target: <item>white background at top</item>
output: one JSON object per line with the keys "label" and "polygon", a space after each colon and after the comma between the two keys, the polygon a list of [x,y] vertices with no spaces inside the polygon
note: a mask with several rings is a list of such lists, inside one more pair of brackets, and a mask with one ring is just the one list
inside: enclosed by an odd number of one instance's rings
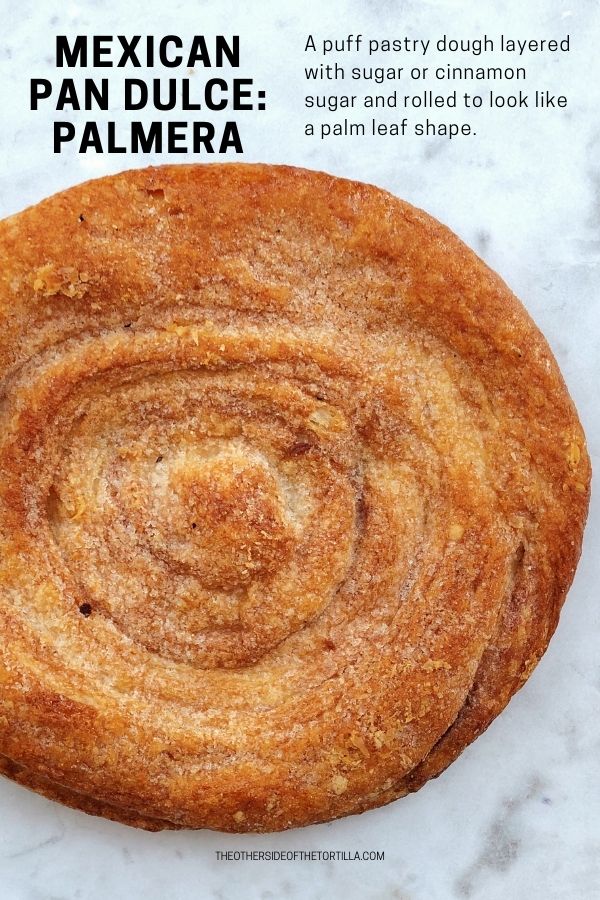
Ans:
{"label": "white background at top", "polygon": [[[598,385],[600,378],[600,6],[591,0],[478,2],[305,2],[298,0],[244,4],[230,1],[59,2],[0,2],[0,216],[8,215],[72,183],[125,168],[169,161],[167,157],[78,156],[72,149],[54,157],[51,140],[52,107],[34,114],[28,109],[28,78],[53,76],[54,34],[240,34],[243,74],[267,90],[268,111],[238,116],[247,160],[300,165],[379,184],[432,213],[452,228],[500,273],[528,308],[552,345],[582,418],[597,467],[600,439]],[[0,782],[0,900],[136,900],[355,898],[371,900],[592,900],[600,895],[600,660],[598,651],[599,515],[593,501],[581,565],[550,649],[529,681],[498,720],[441,778],[393,806],[329,824],[277,835],[231,836],[206,832],[151,835],[65,809],[5,781]],[[477,137],[452,141],[413,138],[311,141],[303,137],[304,45],[309,32],[318,37],[362,33],[380,37],[435,37],[445,33],[457,37],[505,34],[519,38],[571,36],[571,54],[530,63],[532,84],[569,95],[569,107],[549,115],[533,111],[484,116]],[[384,849],[385,863],[226,863],[215,861],[215,849]]]}

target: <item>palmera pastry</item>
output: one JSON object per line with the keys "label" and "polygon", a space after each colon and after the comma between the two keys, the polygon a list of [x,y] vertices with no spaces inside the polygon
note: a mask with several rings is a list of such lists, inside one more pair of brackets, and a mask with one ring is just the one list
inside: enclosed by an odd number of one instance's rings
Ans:
{"label": "palmera pastry", "polygon": [[529,675],[547,646],[579,556],[591,474],[581,428],[550,349],[524,310],[502,281],[449,231],[428,216],[375,187],[294,168],[254,165],[152,167],[79,185],[0,224],[1,381],[0,466],[0,752],[5,775],[66,804],[144,828],[203,827],[233,831],[278,830],[354,813],[395,800],[441,772],[494,718]]}

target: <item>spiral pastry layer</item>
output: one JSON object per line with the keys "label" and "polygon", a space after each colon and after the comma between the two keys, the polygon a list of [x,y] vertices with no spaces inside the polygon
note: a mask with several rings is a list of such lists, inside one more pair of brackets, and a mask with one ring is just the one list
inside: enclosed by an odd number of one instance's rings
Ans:
{"label": "spiral pastry layer", "polygon": [[448,230],[423,213],[376,188],[304,170],[258,164],[152,167],[90,182],[50,198],[0,224],[0,632],[0,771],[59,802],[145,828],[207,827],[232,831],[278,830],[354,813],[395,800],[441,772],[494,718],[529,675],[547,646],[578,559],[588,500],[590,471],[582,430],[551,352],[530,318],[502,281]]}

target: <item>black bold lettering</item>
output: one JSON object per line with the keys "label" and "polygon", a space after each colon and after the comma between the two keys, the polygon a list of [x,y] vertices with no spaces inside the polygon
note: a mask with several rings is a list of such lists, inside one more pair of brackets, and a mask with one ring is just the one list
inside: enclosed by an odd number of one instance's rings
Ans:
{"label": "black bold lettering", "polygon": [[[145,81],[141,79],[134,79],[126,78],[124,86],[125,110],[130,111],[143,109],[147,105],[148,99],[148,87]],[[134,95],[134,89],[139,90],[139,98],[137,101],[133,99]]]}
{"label": "black bold lettering", "polygon": [[117,66],[122,68],[130,62],[133,66],[137,67],[141,66],[134,49],[141,39],[140,35],[133,36],[130,40],[122,35],[118,35],[118,40],[123,48],[123,52]]}
{"label": "black bold lettering", "polygon": [[251,102],[245,102],[245,98],[251,97],[251,90],[245,90],[243,86],[252,85],[254,79],[235,79],[233,86],[233,108],[236,110],[250,110],[254,107]]}
{"label": "black bold lettering", "polygon": [[109,100],[108,89],[109,84],[107,78],[102,78],[100,82],[100,86],[91,78],[86,78],[84,83],[85,93],[85,110],[91,110],[93,106],[94,101],[100,110],[108,110],[108,104]]}
{"label": "black bold lettering", "polygon": [[46,79],[31,79],[30,86],[30,106],[31,110],[38,110],[38,100],[46,99],[52,94],[52,86],[50,81]]}
{"label": "black bold lettering", "polygon": [[75,110],[80,110],[80,105],[74,81],[73,79],[68,78],[63,80],[59,90],[58,98],[56,104],[56,109],[63,111],[66,105]]}
{"label": "black bold lettering", "polygon": [[87,37],[80,35],[76,37],[72,49],[69,43],[68,38],[64,35],[57,35],[56,40],[56,67],[62,67],[65,65],[68,67],[83,66],[87,66]]}
{"label": "black bold lettering", "polygon": [[229,147],[233,147],[237,153],[242,153],[243,149],[236,122],[228,121],[225,125],[219,149],[220,154],[226,152]]}
{"label": "black bold lettering", "polygon": [[223,67],[225,56],[232,67],[239,67],[240,63],[239,50],[239,36],[236,35],[232,37],[231,46],[223,35],[216,35],[216,46],[216,67]]}
{"label": "black bold lettering", "polygon": [[75,127],[73,123],[67,122],[54,122],[54,153],[60,153],[62,148],[62,144],[73,140],[75,133]]}
{"label": "black bold lettering", "polygon": [[109,35],[93,36],[93,58],[94,66],[99,67],[112,67],[113,63],[112,60],[108,59],[104,61],[103,57],[110,56],[111,50],[111,46],[113,38]]}
{"label": "black bold lettering", "polygon": [[164,83],[159,78],[153,79],[153,103],[156,109],[163,111],[176,109],[177,101],[177,79],[171,78],[166,81],[167,92],[165,97],[162,90]]}
{"label": "black bold lettering", "polygon": [[87,121],[84,126],[80,145],[79,152],[84,153],[91,147],[98,153],[102,153],[103,149],[98,129],[96,123],[91,121]]}
{"label": "black bold lettering", "polygon": [[205,104],[208,109],[215,110],[224,110],[227,106],[227,100],[226,96],[221,98],[220,100],[215,100],[213,94],[215,88],[225,92],[227,91],[227,82],[222,79],[210,79],[206,82],[205,89]]}
{"label": "black bold lettering", "polygon": [[210,57],[204,36],[200,35],[196,35],[193,39],[188,59],[188,67],[194,67],[196,63],[200,63],[204,66],[207,67],[211,66],[211,62]]}
{"label": "black bold lettering", "polygon": [[187,122],[168,122],[168,153],[187,153],[187,146],[178,146],[178,142],[185,141],[186,137],[186,132]]}
{"label": "black bold lettering", "polygon": [[135,153],[140,151],[144,153],[162,153],[162,127],[160,122],[152,122],[145,133],[143,125],[139,120],[132,123],[132,152]]}
{"label": "black bold lettering", "polygon": [[174,44],[178,49],[182,49],[182,41],[178,36],[170,35],[162,38],[159,45],[159,59],[163,66],[174,68],[181,64],[183,55],[179,54],[172,59],[167,55],[167,48],[170,43]]}
{"label": "black bold lettering", "polygon": [[200,153],[202,144],[207,153],[215,153],[212,143],[215,133],[214,125],[208,122],[193,122],[193,153]]}

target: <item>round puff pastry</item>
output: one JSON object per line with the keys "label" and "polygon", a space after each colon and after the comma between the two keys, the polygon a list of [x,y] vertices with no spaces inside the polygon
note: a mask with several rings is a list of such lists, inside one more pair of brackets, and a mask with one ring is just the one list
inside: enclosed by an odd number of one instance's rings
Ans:
{"label": "round puff pastry", "polygon": [[526,680],[547,646],[579,556],[591,475],[582,430],[555,361],[543,337],[503,282],[450,232],[432,218],[374,187],[294,168],[255,164],[154,167],[86,183],[40,203],[0,224],[0,379],[0,766],[5,775],[65,804],[144,828],[207,827],[231,831],[274,831],[326,820],[389,803],[441,772],[491,721]]}

